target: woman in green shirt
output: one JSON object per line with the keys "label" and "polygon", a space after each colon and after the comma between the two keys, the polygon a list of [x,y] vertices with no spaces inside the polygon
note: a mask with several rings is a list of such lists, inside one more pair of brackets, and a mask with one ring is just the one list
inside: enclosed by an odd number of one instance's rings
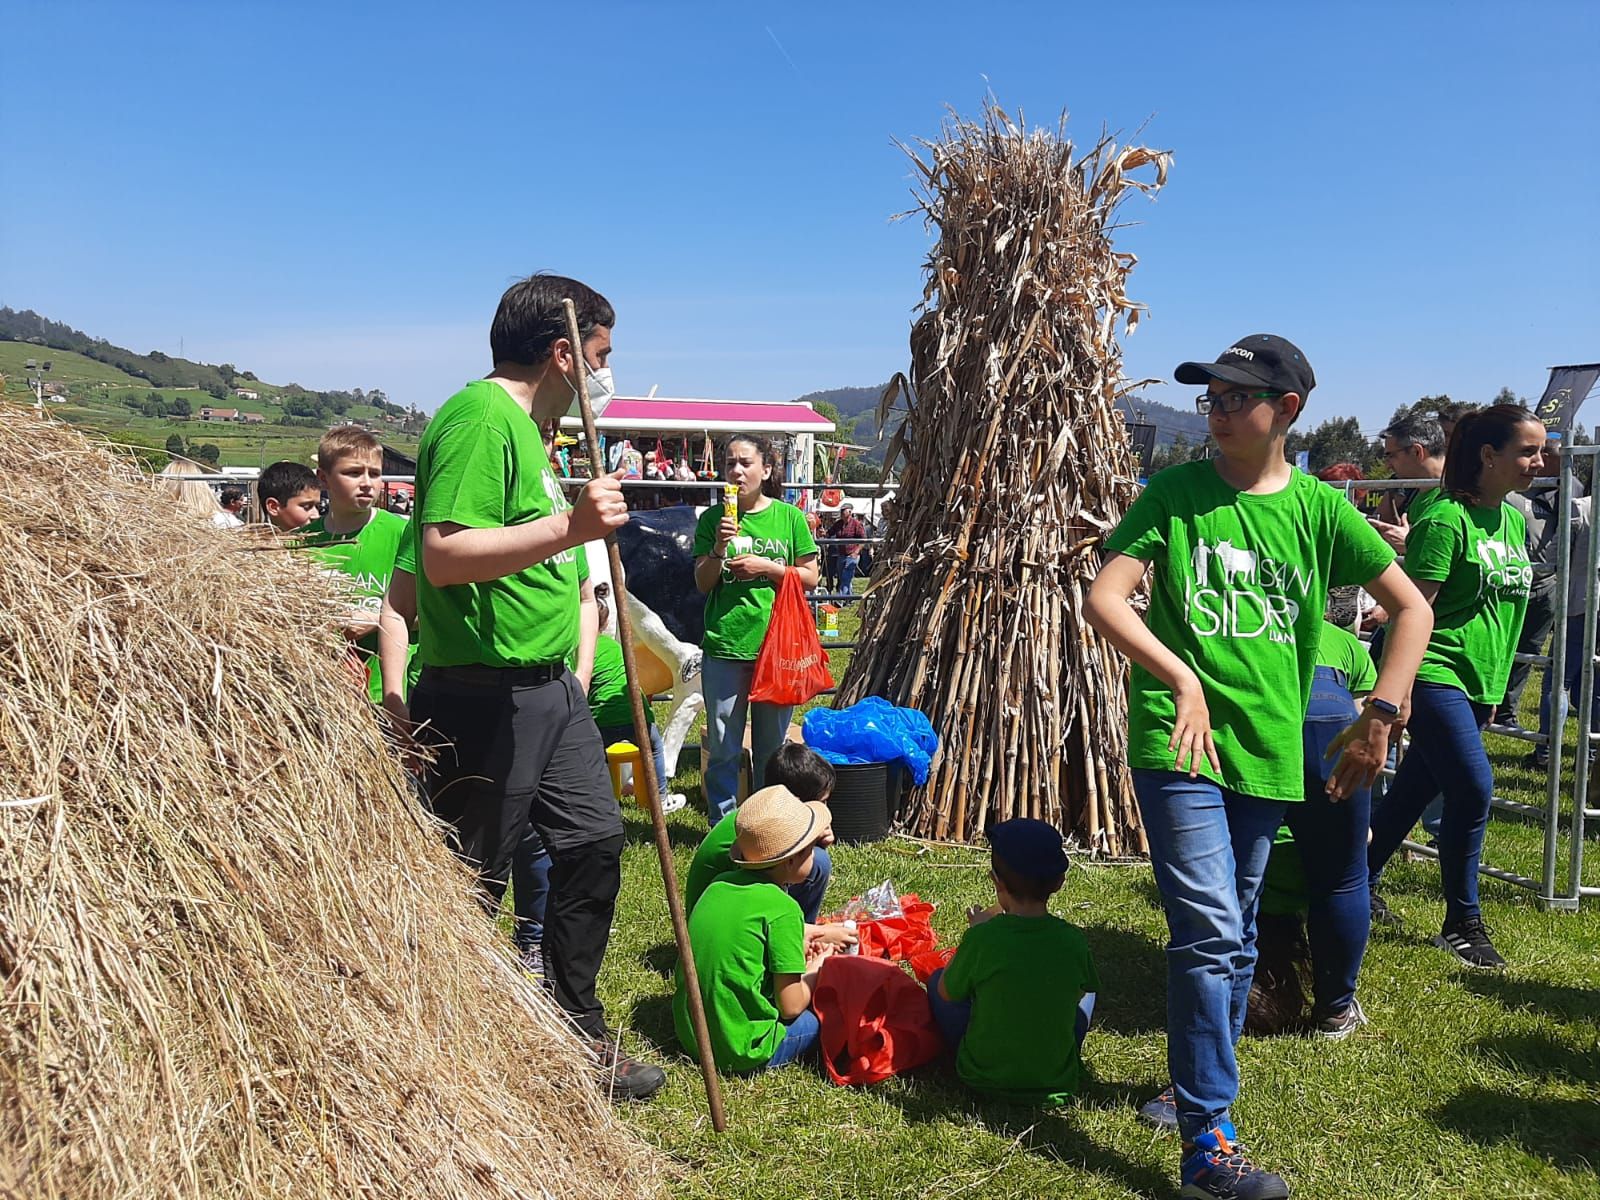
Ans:
{"label": "woman in green shirt", "polygon": [[703,783],[709,824],[714,826],[737,807],[738,769],[748,714],[755,790],[762,787],[764,767],[785,737],[792,707],[748,701],[755,662],[770,621],[778,584],[793,569],[808,590],[818,585],[818,549],[803,512],[779,499],[782,484],[774,477],[775,457],[770,442],[750,434],[731,437],[724,454],[725,478],[738,489],[737,519],[714,504],[698,520],[694,541],[696,587],[706,598],[702,677],[707,719],[707,767]]}
{"label": "woman in green shirt", "polygon": [[1439,498],[1411,528],[1404,569],[1435,609],[1435,626],[1412,692],[1411,745],[1373,819],[1368,858],[1370,887],[1435,794],[1444,796],[1443,816],[1437,839],[1447,916],[1436,942],[1475,968],[1499,968],[1506,962],[1492,944],[1479,907],[1477,879],[1494,780],[1480,734],[1494,706],[1503,698],[1528,599],[1532,577],[1522,515],[1504,499],[1529,485],[1542,468],[1545,427],[1528,410],[1516,405],[1498,405],[1463,417],[1451,435]]}

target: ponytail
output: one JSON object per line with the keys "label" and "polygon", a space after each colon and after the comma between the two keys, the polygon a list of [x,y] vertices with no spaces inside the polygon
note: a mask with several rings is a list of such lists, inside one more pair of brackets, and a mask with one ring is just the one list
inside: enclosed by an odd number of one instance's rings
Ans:
{"label": "ponytail", "polygon": [[1441,487],[1452,497],[1468,505],[1478,499],[1480,478],[1483,465],[1481,450],[1486,446],[1498,451],[1504,449],[1519,426],[1539,420],[1530,410],[1520,405],[1499,404],[1462,415],[1453,429],[1446,452]]}

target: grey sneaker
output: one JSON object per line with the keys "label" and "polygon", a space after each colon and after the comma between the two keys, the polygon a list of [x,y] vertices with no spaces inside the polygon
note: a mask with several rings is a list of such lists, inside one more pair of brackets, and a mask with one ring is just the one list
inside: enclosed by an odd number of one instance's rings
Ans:
{"label": "grey sneaker", "polygon": [[519,964],[523,972],[536,979],[543,979],[545,974],[541,945],[537,941],[518,948],[518,954]]}
{"label": "grey sneaker", "polygon": [[1351,1003],[1342,1012],[1318,1018],[1314,1016],[1313,1033],[1315,1037],[1325,1040],[1340,1041],[1346,1039],[1362,1026],[1370,1024],[1357,998],[1352,998]]}

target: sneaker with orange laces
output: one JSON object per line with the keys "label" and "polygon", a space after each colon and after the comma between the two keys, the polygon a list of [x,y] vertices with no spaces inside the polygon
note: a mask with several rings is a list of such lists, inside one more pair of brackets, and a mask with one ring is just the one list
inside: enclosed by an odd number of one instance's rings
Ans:
{"label": "sneaker with orange laces", "polygon": [[1248,1157],[1230,1121],[1223,1120],[1214,1128],[1183,1144],[1180,1196],[1189,1200],[1287,1200],[1290,1194],[1288,1186],[1280,1176],[1257,1167]]}

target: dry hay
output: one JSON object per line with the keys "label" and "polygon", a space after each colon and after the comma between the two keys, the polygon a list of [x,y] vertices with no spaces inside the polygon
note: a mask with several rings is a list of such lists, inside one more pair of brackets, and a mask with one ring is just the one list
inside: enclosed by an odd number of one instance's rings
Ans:
{"label": "dry hay", "polygon": [[634,1197],[654,1191],[657,1162],[613,1117],[559,1011],[516,972],[432,822],[421,814],[369,708],[340,663],[339,602],[298,558],[176,512],[146,477],[66,427],[0,409],[0,869],[0,1195],[118,1200],[242,1197]]}
{"label": "dry hay", "polygon": [[[1113,213],[1129,188],[1152,193],[1165,181],[1169,155],[1104,139],[1080,156],[1062,130],[1027,129],[991,103],[979,122],[950,121],[941,140],[908,151],[919,173],[918,209],[939,235],[926,265],[925,312],[912,331],[910,378],[892,381],[878,410],[881,429],[897,396],[905,395],[908,412],[885,457],[889,467],[906,458],[863,618],[864,638],[841,689],[843,703],[874,693],[923,711],[943,742],[927,785],[913,792],[906,821],[913,834],[957,842],[978,838],[988,822],[1026,815],[1050,821],[1097,852],[1116,854],[1145,849],[1126,769],[1125,663],[1083,619],[1084,592],[1098,567],[1100,543],[1132,501],[1139,472],[1116,402],[1131,386],[1122,376],[1116,326],[1133,327],[1140,309],[1124,293],[1134,257],[1112,248]],[[1153,182],[1129,173],[1153,166]]]}

